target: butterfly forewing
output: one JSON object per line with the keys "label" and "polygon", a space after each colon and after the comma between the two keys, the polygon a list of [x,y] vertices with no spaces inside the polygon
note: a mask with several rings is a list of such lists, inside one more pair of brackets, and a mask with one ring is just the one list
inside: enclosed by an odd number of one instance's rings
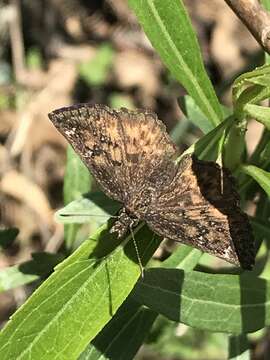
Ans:
{"label": "butterfly forewing", "polygon": [[105,192],[111,197],[124,203],[130,199],[134,193],[139,191],[144,185],[144,179],[151,169],[156,169],[165,157],[170,157],[175,154],[175,146],[166,133],[164,125],[159,121],[154,113],[145,110],[129,111],[125,109],[117,110],[113,110],[105,106],[99,105],[90,106],[87,104],[81,104],[57,110],[49,114],[49,117],[56,127],[67,139],[91,171]]}

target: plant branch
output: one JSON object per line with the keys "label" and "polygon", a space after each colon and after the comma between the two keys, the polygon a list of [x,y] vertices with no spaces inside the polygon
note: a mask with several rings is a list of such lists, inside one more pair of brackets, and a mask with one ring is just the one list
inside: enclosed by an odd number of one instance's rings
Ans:
{"label": "plant branch", "polygon": [[10,5],[12,15],[9,22],[10,26],[10,35],[12,54],[14,71],[16,82],[21,83],[25,83],[26,77],[26,73],[24,57],[24,46],[22,30],[20,0],[11,0]]}
{"label": "plant branch", "polygon": [[241,20],[247,27],[251,33],[256,39],[264,49],[266,52],[270,54],[270,13],[265,10],[260,4],[258,0],[225,0],[234,12]]}

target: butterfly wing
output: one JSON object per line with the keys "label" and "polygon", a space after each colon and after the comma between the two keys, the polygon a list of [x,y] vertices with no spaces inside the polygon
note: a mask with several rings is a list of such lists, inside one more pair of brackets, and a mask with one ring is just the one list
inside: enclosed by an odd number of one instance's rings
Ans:
{"label": "butterfly wing", "polygon": [[105,193],[109,196],[121,202],[125,203],[143,188],[145,176],[155,170],[165,158],[169,158],[175,154],[176,150],[174,145],[165,131],[165,127],[155,114],[149,111],[142,110],[130,111],[126,109],[114,110],[102,105],[79,104],[69,107],[59,109],[54,111],[49,114],[50,119],[56,127],[66,138],[90,170]]}
{"label": "butterfly wing", "polygon": [[151,210],[145,218],[148,225],[161,236],[190,245],[247,269],[252,268],[255,256],[254,241],[247,215],[242,212],[239,206],[239,197],[235,190],[232,177],[227,169],[221,169],[216,163],[200,161],[187,154],[178,166],[178,170],[172,182],[158,194],[155,202],[151,206]]}

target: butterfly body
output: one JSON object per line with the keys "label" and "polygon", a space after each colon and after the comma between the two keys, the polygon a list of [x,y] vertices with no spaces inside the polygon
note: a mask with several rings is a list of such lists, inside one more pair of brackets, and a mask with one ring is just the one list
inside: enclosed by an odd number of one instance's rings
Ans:
{"label": "butterfly body", "polygon": [[124,206],[111,230],[115,232],[121,237],[141,220],[145,221],[152,230],[163,237],[181,242],[220,257],[243,268],[251,268],[254,261],[254,242],[250,225],[247,216],[240,210],[239,199],[232,176],[226,169],[221,169],[216,163],[201,161],[191,155],[185,155],[179,163],[175,161],[178,155],[176,147],[169,137],[164,126],[154,113],[146,110],[130,111],[126,109],[114,110],[102,105],[82,104],[56,110],[48,115],[58,130],[65,136],[88,167],[105,193],[110,197],[121,202]]}

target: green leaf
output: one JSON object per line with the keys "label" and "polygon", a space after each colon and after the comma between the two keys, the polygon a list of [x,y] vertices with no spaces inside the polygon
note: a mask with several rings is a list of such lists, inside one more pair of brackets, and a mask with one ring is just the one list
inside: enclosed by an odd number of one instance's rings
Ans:
{"label": "green leaf", "polygon": [[209,127],[213,128],[219,124],[222,119],[222,112],[215,93],[203,65],[200,49],[194,31],[182,0],[172,0],[169,2],[162,0],[129,0],[129,4],[135,13],[146,34],[157,51],[165,65],[167,66],[173,75],[186,89],[195,101],[207,118],[209,123]]}
{"label": "green leaf", "polygon": [[65,175],[64,182],[64,204],[66,205],[72,201],[79,198],[81,194],[89,192],[91,186],[93,181],[92,177],[89,171],[80,158],[72,148],[69,144],[67,151],[67,159]]}
{"label": "green leaf", "polygon": [[229,117],[220,124],[214,129],[204,136],[186,150],[178,159],[179,162],[182,157],[186,154],[194,152],[199,159],[204,160],[216,161],[219,155],[221,154],[224,142],[225,137],[227,133],[233,122],[233,117]]}
{"label": "green leaf", "polygon": [[[75,152],[70,145],[68,145],[67,152],[67,157],[66,170],[64,180],[64,204],[66,205],[72,201],[79,198],[83,193],[89,192],[93,181],[92,177],[89,171],[80,158]],[[65,242],[68,249],[70,249],[75,241],[76,237],[79,227],[77,224],[69,224],[65,226]]]}
{"label": "green leaf", "polygon": [[85,223],[94,222],[96,226],[100,226],[106,222],[113,215],[120,209],[121,205],[117,202],[107,197],[104,193],[100,192],[95,192],[87,195],[87,197],[82,197],[78,199],[71,202],[63,208],[59,210],[55,213],[56,220],[60,222],[65,224],[76,223],[81,224]]}
{"label": "green leaf", "polygon": [[262,5],[264,6],[266,10],[270,11],[270,0],[261,0]]}
{"label": "green leaf", "polygon": [[233,100],[235,109],[235,113],[238,119],[242,119],[245,114],[243,111],[244,106],[249,103],[254,104],[258,103],[263,100],[269,98],[270,94],[270,65],[264,65],[250,72],[245,73],[240,76],[234,81],[233,88]]}
{"label": "green leaf", "polygon": [[257,167],[253,165],[242,165],[240,168],[241,171],[247,174],[253,178],[264,190],[268,195],[269,197],[270,195],[270,173]]}
{"label": "green leaf", "polygon": [[201,251],[189,246],[183,245],[181,244],[172,254],[171,256],[162,263],[162,267],[167,268],[175,268],[182,269],[186,271],[190,271],[194,269],[202,255]]}
{"label": "green leaf", "polygon": [[121,93],[118,93],[114,92],[116,93],[111,93],[109,96],[108,103],[109,101],[109,106],[113,108],[119,108],[124,107],[128,109],[134,109],[134,104],[131,97],[128,96]]}
{"label": "green leaf", "polygon": [[226,334],[218,333],[213,333],[200,330],[186,326],[182,324],[172,322],[163,317],[159,317],[153,327],[153,329],[148,339],[146,347],[145,346],[146,353],[158,354],[158,359],[191,360],[216,360],[227,359],[227,346],[228,340]]}
{"label": "green leaf", "polygon": [[213,125],[208,119],[202,112],[192,97],[188,95],[185,95],[185,96],[178,99],[178,102],[181,109],[185,115],[192,123],[200,128],[203,132],[203,133],[207,133],[213,129]]}
{"label": "green leaf", "polygon": [[103,359],[118,360],[122,359],[127,360],[132,360],[136,354],[144,339],[156,318],[156,313],[142,306],[129,298],[119,309],[112,320],[109,322],[93,341],[84,351],[79,358],[79,360],[98,360]]}
{"label": "green leaf", "polygon": [[19,232],[20,231],[16,228],[9,228],[7,229],[0,229],[0,248],[6,249],[7,248],[14,242]]}
{"label": "green leaf", "polygon": [[249,344],[248,339],[246,335],[241,335],[237,336],[230,336],[229,339],[229,360],[250,360],[251,356],[249,348]]}
{"label": "green leaf", "polygon": [[269,76],[270,74],[270,66],[268,65],[263,65],[263,66],[256,68],[256,69],[246,73],[242,74],[237,78],[235,80],[233,84],[233,97],[234,101],[237,101],[238,99],[245,90],[251,85],[256,84],[261,85],[265,85],[265,81],[263,79]]}
{"label": "green leaf", "polygon": [[[95,192],[84,195],[85,196],[71,202],[63,208],[57,211],[55,214],[56,221],[64,223],[66,227],[70,223],[69,236],[77,240],[84,240],[86,236],[90,233],[94,233],[98,228],[112,217],[114,217],[117,211],[120,209],[121,205],[117,202],[107,197],[104,193],[100,192]],[[80,228],[80,232],[76,232],[79,230],[79,224],[86,224],[84,228]],[[76,241],[76,245],[82,241]],[[70,232],[73,229],[73,233]]]}
{"label": "green leaf", "polygon": [[264,129],[263,133],[257,145],[255,150],[251,156],[250,159],[250,163],[260,167],[264,167],[262,165],[268,160],[269,162],[270,156],[267,155],[269,153],[265,154],[265,150],[267,152],[269,147],[270,141],[270,131],[269,131],[266,129]]}
{"label": "green leaf", "polygon": [[260,219],[257,219],[251,218],[250,221],[252,225],[253,230],[256,236],[256,237],[260,237],[265,238],[269,240],[270,238],[270,226],[269,222],[264,221]]}
{"label": "green leaf", "polygon": [[246,132],[246,121],[240,122],[236,121],[231,127],[226,138],[223,154],[223,160],[226,167],[232,171],[238,168],[239,164],[241,164],[243,154],[246,148],[245,138]]}
{"label": "green leaf", "polygon": [[[150,330],[158,315],[157,313],[142,306],[128,298],[125,303],[121,306],[116,315],[100,333],[93,342],[94,343],[88,345],[80,360],[85,359],[93,360],[102,358],[105,359],[132,359],[143,342],[145,336]],[[162,263],[162,266],[167,267],[174,267],[172,266],[190,271],[195,267],[202,253],[198,250],[181,244],[171,256]],[[123,322],[127,327],[121,327],[121,320],[124,315]],[[131,330],[132,328],[132,343],[129,343]],[[134,334],[134,329],[137,329],[136,334]],[[122,329],[119,332],[119,327]]]}
{"label": "green leaf", "polygon": [[110,69],[113,60],[114,52],[111,46],[107,44],[100,46],[94,58],[85,63],[81,64],[79,67],[79,73],[85,82],[90,86],[99,86],[105,83],[107,79]]}
{"label": "green leaf", "polygon": [[[0,110],[8,110],[11,106],[11,96],[4,93],[1,93],[0,96]],[[1,82],[1,76],[0,78],[0,84]]]}
{"label": "green leaf", "polygon": [[256,105],[252,104],[246,104],[244,107],[244,111],[251,117],[257,120],[263,124],[269,131],[270,129],[270,109],[266,107]]}
{"label": "green leaf", "polygon": [[[257,145],[255,150],[251,156],[249,162],[254,165],[258,167],[263,169],[267,169],[270,163],[270,132],[265,128],[258,144]],[[256,191],[258,191],[258,186],[254,179],[248,175],[242,172],[239,177],[239,193],[245,198],[252,199]]]}
{"label": "green leaf", "polygon": [[[245,123],[237,122],[234,116],[230,116],[226,119],[214,129],[209,132],[208,131],[206,119],[200,110],[195,104],[191,97],[185,96],[185,101],[182,101],[181,108],[192,122],[198,125],[203,132],[208,132],[205,136],[200,139],[187,150],[184,154],[194,151],[198,158],[205,160],[209,160],[216,161],[223,151],[223,161],[225,166],[233,170],[240,162],[242,154],[245,148],[245,140],[246,128]],[[223,112],[227,112],[225,108]],[[184,155],[182,154],[180,158]]]}
{"label": "green leaf", "polygon": [[180,121],[178,121],[174,127],[170,132],[170,137],[174,143],[180,145],[185,136],[188,131],[191,124],[189,120],[184,116],[182,116]]}
{"label": "green leaf", "polygon": [[19,266],[15,265],[17,266],[13,266],[5,268],[0,271],[0,293],[17,287],[23,285],[25,285],[34,281],[38,279],[39,277],[38,275],[30,274],[25,274],[21,271]]}
{"label": "green leaf", "polygon": [[39,48],[37,47],[32,47],[27,51],[26,58],[26,64],[28,69],[33,70],[41,70],[43,65],[43,61],[42,54]]}
{"label": "green leaf", "polygon": [[259,198],[258,198],[256,211],[254,217],[256,218],[254,219],[259,219],[263,221],[268,221],[269,217],[270,209],[270,199],[265,192],[261,192],[259,195]]}
{"label": "green leaf", "polygon": [[185,273],[183,270],[154,268],[146,271],[144,279],[138,282],[132,294],[135,300],[147,306],[152,310],[160,313],[174,321],[181,322],[190,326],[211,331],[232,333],[233,334],[238,334],[255,331],[270,324],[270,309],[269,305],[270,293],[270,282],[246,274],[238,276],[202,273],[194,271]]}
{"label": "green leaf", "polygon": [[54,266],[62,260],[64,257],[58,254],[40,253],[32,254],[33,260],[28,261],[21,264],[5,268],[0,271],[0,292],[6,291],[17,287],[23,285],[30,283],[38,279],[42,276],[49,274],[53,270]]}
{"label": "green leaf", "polygon": [[[100,238],[93,253],[93,241],[89,240],[84,242],[70,257],[56,267],[56,271],[41,285],[27,301],[12,317],[0,334],[0,359],[23,359],[34,358],[70,360],[77,358],[87,345],[113,316],[130,292],[140,275],[140,271],[133,243],[129,242],[125,247],[119,246],[111,253],[110,245],[117,245],[116,238],[104,231],[105,227],[96,234],[95,238]],[[137,244],[142,261],[144,265],[150,258],[160,242],[145,226],[141,229],[137,228]],[[108,252],[111,255],[105,256]]]}

